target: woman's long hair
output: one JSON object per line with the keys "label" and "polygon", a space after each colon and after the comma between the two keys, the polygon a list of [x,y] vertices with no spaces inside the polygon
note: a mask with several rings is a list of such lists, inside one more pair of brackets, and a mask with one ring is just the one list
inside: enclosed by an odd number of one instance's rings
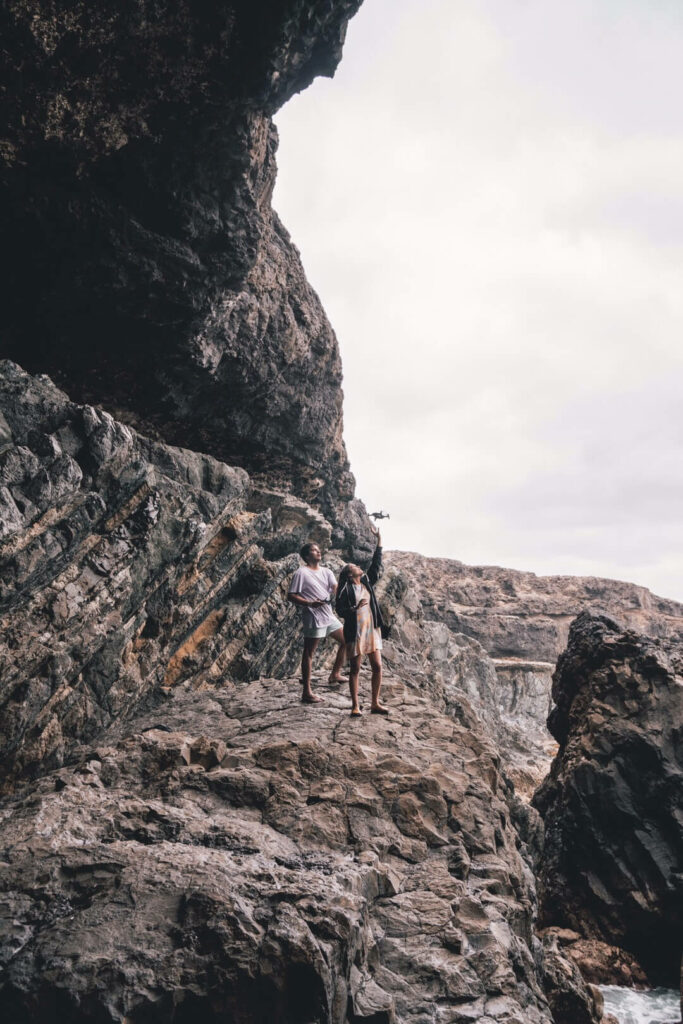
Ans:
{"label": "woman's long hair", "polygon": [[340,572],[338,582],[338,592],[340,592],[349,581],[350,577],[350,572],[351,564],[347,564],[343,566]]}

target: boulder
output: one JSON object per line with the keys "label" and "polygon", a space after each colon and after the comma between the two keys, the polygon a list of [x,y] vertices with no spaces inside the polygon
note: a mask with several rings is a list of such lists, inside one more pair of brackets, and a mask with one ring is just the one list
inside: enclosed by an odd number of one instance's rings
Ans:
{"label": "boulder", "polygon": [[549,774],[532,801],[545,821],[545,845],[540,874],[541,923],[571,929],[585,938],[621,947],[634,956],[652,980],[677,987],[679,980],[683,916],[681,864],[683,860],[683,650],[678,642],[657,640],[620,627],[607,617],[582,613],[572,625],[567,649],[560,657],[552,685],[555,705],[548,724],[560,747]]}

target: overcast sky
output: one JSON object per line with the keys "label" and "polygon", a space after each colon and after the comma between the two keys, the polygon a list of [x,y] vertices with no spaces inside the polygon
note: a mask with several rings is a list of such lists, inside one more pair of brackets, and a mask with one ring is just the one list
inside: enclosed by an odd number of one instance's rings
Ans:
{"label": "overcast sky", "polygon": [[334,80],[319,80],[278,113],[280,168],[274,203],[297,246],[339,338],[344,370],[346,441],[360,496],[371,510],[388,510],[384,546],[538,572],[598,575],[639,582],[661,595],[683,600],[683,473],[683,4],[671,0],[367,0],[349,28],[343,61]]}

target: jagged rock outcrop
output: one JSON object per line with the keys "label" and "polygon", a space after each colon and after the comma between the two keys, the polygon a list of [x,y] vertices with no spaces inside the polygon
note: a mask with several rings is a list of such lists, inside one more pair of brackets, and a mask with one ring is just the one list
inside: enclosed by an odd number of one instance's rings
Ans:
{"label": "jagged rock outcrop", "polygon": [[415,633],[418,627],[408,622],[406,640],[433,662],[449,662],[449,673],[467,687],[475,702],[491,725],[496,715],[495,733],[518,789],[529,795],[541,782],[557,749],[545,725],[551,706],[552,673],[557,659],[566,644],[570,622],[583,610],[609,614],[630,627],[657,637],[683,640],[683,604],[653,596],[646,588],[618,581],[577,577],[548,577],[491,566],[473,567],[454,560],[431,558],[408,552],[391,552],[387,560],[391,569],[402,576],[412,595],[414,618],[423,621],[436,639],[434,643]]}
{"label": "jagged rock outcrop", "polygon": [[475,637],[495,661],[510,659],[554,664],[567,643],[570,624],[580,612],[586,610],[615,618],[631,628],[654,637],[683,639],[683,605],[678,602],[658,597],[645,588],[617,580],[572,576],[543,576],[494,566],[468,566],[455,560],[425,557],[411,552],[397,552],[391,556],[394,565],[411,571],[419,581],[420,598],[428,616],[445,622],[452,631]]}
{"label": "jagged rock outcrop", "polygon": [[[70,394],[6,361],[0,365],[0,858],[0,1014],[7,1022],[188,1022],[195,1019],[309,1024],[313,1021],[550,1024],[597,1022],[601,1007],[561,948],[536,938],[534,865],[542,849],[539,816],[514,793],[507,776],[529,785],[536,748],[526,745],[553,653],[571,612],[550,590],[539,603],[505,570],[466,570],[478,582],[452,588],[456,564],[399,555],[380,587],[396,631],[388,650],[390,719],[349,720],[345,695],[331,691],[324,706],[303,710],[297,700],[298,622],[284,595],[298,545],[308,537],[360,561],[372,547],[367,516],[355,493],[342,438],[341,368],[336,340],[287,232],[271,209],[277,139],[270,116],[292,93],[337,67],[347,21],[361,0],[267,0],[120,4],[10,0],[0,11],[2,50],[0,211],[9,266],[0,323],[0,353],[53,376]],[[643,600],[630,610],[675,633],[681,608]]]}
{"label": "jagged rock outcrop", "polygon": [[[291,642],[298,629],[295,612],[285,601],[287,579],[299,561],[292,553],[303,532],[324,543],[332,529],[314,510],[288,496],[270,497],[270,507],[251,511],[262,499],[244,470],[223,465],[211,457],[153,442],[103,412],[70,402],[47,378],[31,378],[13,363],[0,363],[0,413],[4,426],[0,449],[0,756],[4,781],[60,765],[72,745],[87,741],[111,722],[187,678],[249,678],[292,670],[298,656]],[[270,545],[275,561],[263,555]]]}
{"label": "jagged rock outcrop", "polygon": [[116,0],[92,4],[79,0],[56,6],[46,0],[13,0],[3,6],[0,21],[4,137],[0,142],[0,214],[8,263],[0,325],[0,352],[34,372],[48,372],[75,399],[101,405],[151,436],[212,455],[320,507],[333,522],[339,547],[356,537],[356,558],[370,550],[370,534],[362,506],[353,503],[354,486],[342,438],[341,367],[336,340],[318,299],[305,278],[297,252],[270,205],[275,175],[276,132],[270,116],[284,101],[320,74],[332,75],[340,57],[347,22],[362,0],[239,0],[213,5],[187,0],[160,4],[144,1],[124,11]]}
{"label": "jagged rock outcrop", "polygon": [[587,938],[622,947],[636,956],[652,980],[678,985],[683,931],[683,716],[683,647],[674,641],[657,640],[623,629],[606,617],[582,613],[571,627],[568,647],[559,660],[553,683],[554,709],[548,725],[560,746],[549,776],[533,800],[545,821],[545,845],[540,874],[541,923],[569,928]]}

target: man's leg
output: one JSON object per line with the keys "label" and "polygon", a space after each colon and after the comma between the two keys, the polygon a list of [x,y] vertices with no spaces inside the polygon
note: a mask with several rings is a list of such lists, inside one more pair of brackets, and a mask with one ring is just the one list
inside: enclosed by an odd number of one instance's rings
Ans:
{"label": "man's leg", "polygon": [[359,673],[362,655],[354,655],[349,660],[350,667],[349,680],[350,695],[352,702],[352,706],[351,715],[360,714],[360,710],[358,700],[358,691]]}
{"label": "man's leg", "polygon": [[368,658],[371,666],[371,712],[376,713],[388,713],[388,710],[380,702],[380,693],[382,681],[382,663],[380,651],[374,651],[368,654]]}
{"label": "man's leg", "polygon": [[311,677],[313,656],[319,644],[319,638],[315,637],[305,637],[301,668],[302,674],[301,678],[303,690],[302,691],[302,701],[305,703],[319,703],[322,699],[313,693],[311,687]]}
{"label": "man's leg", "polygon": [[345,659],[346,646],[342,629],[339,629],[329,635],[333,638],[338,645],[338,649],[336,654],[335,661],[329,679],[329,683],[338,683],[342,681],[341,672]]}

